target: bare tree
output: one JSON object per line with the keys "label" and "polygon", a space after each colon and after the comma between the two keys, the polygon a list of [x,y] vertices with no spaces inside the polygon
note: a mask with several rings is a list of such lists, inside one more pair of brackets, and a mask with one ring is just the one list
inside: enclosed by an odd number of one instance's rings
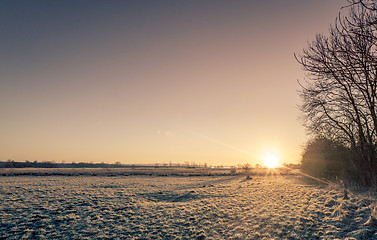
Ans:
{"label": "bare tree", "polygon": [[377,21],[377,12],[365,7],[357,3],[349,7],[349,16],[343,17],[339,16],[334,26],[330,27],[329,36],[317,34],[316,39],[304,49],[302,54],[295,57],[307,74],[306,84],[301,84],[302,88],[300,95],[303,102],[301,108],[304,118],[304,124],[309,132],[315,135],[322,135],[342,143],[352,149],[355,154],[354,158],[354,164],[357,170],[370,174],[365,175],[369,182],[372,178],[372,174],[377,168],[377,114],[376,110],[377,96],[377,57],[376,44],[377,33],[376,24],[371,24]]}
{"label": "bare tree", "polygon": [[245,163],[247,164],[242,165],[242,169],[244,169],[246,174],[249,173],[250,168],[251,170],[251,165],[249,163]]}
{"label": "bare tree", "polygon": [[355,5],[360,5],[364,8],[372,11],[377,11],[377,1],[375,0],[349,0],[347,1],[351,4],[349,6],[345,6],[347,7]]}

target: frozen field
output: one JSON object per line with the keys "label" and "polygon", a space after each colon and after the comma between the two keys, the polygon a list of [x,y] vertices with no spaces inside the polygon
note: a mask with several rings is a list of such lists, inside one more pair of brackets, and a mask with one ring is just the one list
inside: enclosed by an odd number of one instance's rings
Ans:
{"label": "frozen field", "polygon": [[29,177],[0,177],[0,239],[337,239],[377,239],[376,227],[369,217],[375,214],[373,201],[365,197],[351,195],[349,200],[343,200],[343,191],[334,187],[318,184],[299,176],[260,176],[248,181],[243,176],[193,177],[184,177],[170,176],[164,177],[142,176],[101,177],[95,176],[67,177],[59,176]]}

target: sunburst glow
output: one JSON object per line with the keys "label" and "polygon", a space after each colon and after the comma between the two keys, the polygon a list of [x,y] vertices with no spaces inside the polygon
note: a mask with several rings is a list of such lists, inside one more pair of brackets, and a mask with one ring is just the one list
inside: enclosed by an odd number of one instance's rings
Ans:
{"label": "sunburst glow", "polygon": [[278,166],[279,164],[278,157],[276,156],[272,156],[272,155],[270,156],[266,156],[264,159],[264,164],[269,168],[274,168]]}
{"label": "sunburst glow", "polygon": [[271,150],[270,148],[267,152],[266,150],[265,153],[262,159],[265,166],[269,168],[275,168],[279,166],[279,156],[276,150]]}

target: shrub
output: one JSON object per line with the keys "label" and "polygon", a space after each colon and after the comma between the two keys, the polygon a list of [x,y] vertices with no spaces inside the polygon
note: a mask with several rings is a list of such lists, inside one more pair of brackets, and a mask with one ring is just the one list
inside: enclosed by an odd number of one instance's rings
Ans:
{"label": "shrub", "polygon": [[352,169],[352,165],[350,157],[350,150],[340,144],[326,138],[322,137],[316,137],[315,139],[309,140],[305,147],[302,155],[301,166],[302,170],[307,173],[313,175],[317,177],[324,177],[328,178],[339,177],[343,177],[344,173]]}

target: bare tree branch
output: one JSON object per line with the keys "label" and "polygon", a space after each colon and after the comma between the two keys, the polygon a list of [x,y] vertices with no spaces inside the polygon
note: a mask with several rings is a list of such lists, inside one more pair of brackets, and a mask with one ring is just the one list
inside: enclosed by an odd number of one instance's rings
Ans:
{"label": "bare tree branch", "polygon": [[304,124],[309,133],[320,135],[329,135],[363,155],[354,162],[360,171],[368,169],[372,171],[377,170],[377,113],[376,109],[377,95],[377,14],[376,1],[366,0],[349,0],[349,14],[343,17],[339,14],[334,26],[330,27],[329,36],[318,34],[313,42],[308,44],[307,48],[303,50],[301,55],[295,55],[296,60],[307,74],[306,85],[299,83],[301,89],[299,93],[302,100],[301,110],[303,114]]}

